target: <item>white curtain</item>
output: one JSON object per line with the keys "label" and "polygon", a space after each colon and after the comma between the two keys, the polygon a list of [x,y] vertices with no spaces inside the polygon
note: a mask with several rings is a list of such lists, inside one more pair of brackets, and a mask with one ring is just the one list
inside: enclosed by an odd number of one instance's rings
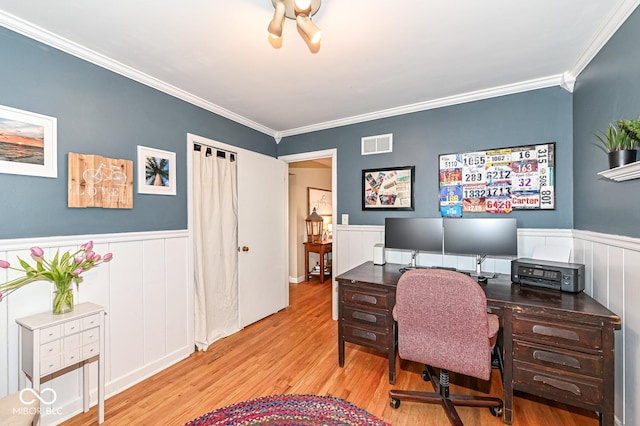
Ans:
{"label": "white curtain", "polygon": [[236,154],[201,145],[194,145],[193,156],[194,242],[195,284],[195,342],[198,350],[206,350],[210,344],[239,330],[237,234],[238,217],[237,212],[237,179]]}

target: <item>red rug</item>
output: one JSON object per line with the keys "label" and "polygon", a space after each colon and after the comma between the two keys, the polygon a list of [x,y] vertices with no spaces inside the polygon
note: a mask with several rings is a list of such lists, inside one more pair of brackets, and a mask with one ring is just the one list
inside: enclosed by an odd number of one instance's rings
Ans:
{"label": "red rug", "polygon": [[329,396],[305,395],[275,395],[257,398],[228,406],[213,411],[185,424],[185,426],[214,426],[265,425],[317,425],[390,426],[389,424],[377,418],[366,411],[344,400]]}

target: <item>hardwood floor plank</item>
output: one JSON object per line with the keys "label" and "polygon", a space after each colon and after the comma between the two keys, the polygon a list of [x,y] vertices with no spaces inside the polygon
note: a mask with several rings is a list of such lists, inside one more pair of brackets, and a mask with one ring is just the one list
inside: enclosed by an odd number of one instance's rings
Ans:
{"label": "hardwood floor plank", "polygon": [[[260,396],[287,393],[329,395],[345,399],[396,426],[447,425],[447,419],[441,406],[406,402],[397,409],[389,407],[388,391],[393,388],[432,391],[431,385],[421,379],[422,365],[399,360],[396,385],[388,384],[388,362],[382,353],[346,343],[344,368],[338,367],[337,341],[337,323],[331,319],[331,283],[327,280],[323,285],[313,281],[290,285],[290,307],[216,342],[205,352],[196,352],[183,361],[108,399],[105,404],[105,425],[180,425],[217,408]],[[560,425],[565,426],[597,426],[599,421],[594,413],[557,404],[547,405],[544,400],[518,394],[514,399],[514,426]],[[502,419],[493,417],[487,409],[462,407],[458,410],[465,425],[503,425]],[[63,424],[69,426],[97,425],[97,412],[94,406],[89,412],[78,415]],[[499,371],[493,370],[490,384],[475,383],[477,388],[488,391],[491,396],[503,396]],[[465,387],[474,385],[474,380],[464,380],[452,374],[452,392],[484,394]]]}

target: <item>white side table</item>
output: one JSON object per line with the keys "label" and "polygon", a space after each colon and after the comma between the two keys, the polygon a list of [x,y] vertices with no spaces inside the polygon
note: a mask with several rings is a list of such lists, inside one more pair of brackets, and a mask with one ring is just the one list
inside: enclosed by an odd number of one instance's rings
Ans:
{"label": "white side table", "polygon": [[73,366],[83,367],[83,392],[84,412],[88,412],[90,403],[89,392],[89,363],[98,360],[98,424],[104,423],[104,397],[105,375],[104,355],[105,351],[104,324],[105,308],[92,303],[82,303],[76,305],[71,313],[55,315],[49,312],[16,319],[19,326],[20,370],[20,389],[25,388],[27,376],[31,380],[33,389],[40,391],[40,381],[42,377]]}

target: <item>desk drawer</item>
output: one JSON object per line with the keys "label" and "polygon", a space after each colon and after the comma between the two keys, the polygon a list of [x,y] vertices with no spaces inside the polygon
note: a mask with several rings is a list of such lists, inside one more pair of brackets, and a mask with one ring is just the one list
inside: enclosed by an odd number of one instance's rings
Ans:
{"label": "desk drawer", "polygon": [[359,324],[366,327],[371,327],[388,330],[391,326],[392,318],[388,311],[376,312],[369,310],[364,310],[358,309],[348,306],[343,306],[343,320],[347,323],[355,325]]}
{"label": "desk drawer", "polygon": [[552,322],[546,321],[543,318],[530,315],[515,314],[513,322],[513,332],[514,336],[520,336],[528,340],[531,339],[572,348],[581,348],[593,351],[602,351],[602,330],[585,324]]}
{"label": "desk drawer", "polygon": [[603,373],[604,365],[603,357],[596,355],[587,354],[574,351],[564,350],[515,340],[513,343],[513,359],[552,368],[556,368],[593,377],[602,377]]}
{"label": "desk drawer", "polygon": [[537,368],[533,365],[514,360],[513,379],[514,389],[520,389],[530,393],[561,402],[581,406],[588,404],[598,405],[603,403],[603,380],[569,373],[561,370]]}
{"label": "desk drawer", "polygon": [[354,326],[350,324],[343,324],[343,330],[344,340],[347,341],[380,350],[387,351],[394,342],[390,342],[390,333],[387,331],[383,331]]}
{"label": "desk drawer", "polygon": [[389,294],[386,292],[378,292],[362,289],[357,289],[350,287],[346,287],[344,290],[343,303],[350,305],[358,305],[383,309],[391,309]]}

